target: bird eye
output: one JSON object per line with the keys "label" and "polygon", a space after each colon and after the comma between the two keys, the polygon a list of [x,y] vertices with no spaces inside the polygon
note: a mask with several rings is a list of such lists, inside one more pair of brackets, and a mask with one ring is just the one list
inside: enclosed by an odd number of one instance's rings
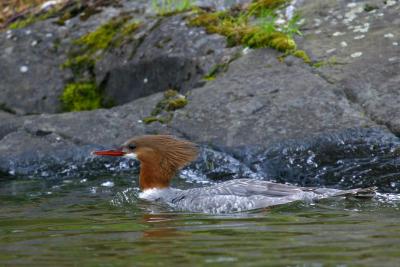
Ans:
{"label": "bird eye", "polygon": [[131,151],[132,150],[136,149],[136,145],[132,144],[129,144],[128,147]]}

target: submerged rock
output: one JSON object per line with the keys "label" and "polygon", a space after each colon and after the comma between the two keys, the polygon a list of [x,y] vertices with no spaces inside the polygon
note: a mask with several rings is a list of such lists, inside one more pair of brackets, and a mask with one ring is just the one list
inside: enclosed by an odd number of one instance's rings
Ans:
{"label": "submerged rock", "polygon": [[382,128],[371,129],[350,129],[343,131],[336,131],[320,135],[314,138],[307,138],[303,140],[293,140],[274,145],[265,151],[249,155],[247,162],[253,170],[262,171],[268,179],[272,179],[278,182],[317,187],[323,186],[346,189],[364,187],[376,187],[383,192],[400,192],[399,178],[400,174],[400,139]]}

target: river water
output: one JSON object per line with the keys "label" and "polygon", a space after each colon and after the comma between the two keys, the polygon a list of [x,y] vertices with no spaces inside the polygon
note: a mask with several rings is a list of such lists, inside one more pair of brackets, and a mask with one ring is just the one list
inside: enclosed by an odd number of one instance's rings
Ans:
{"label": "river water", "polygon": [[[400,261],[400,197],[395,194],[380,194],[372,200],[363,200],[336,198],[313,203],[297,202],[260,211],[227,215],[211,215],[176,212],[164,206],[137,199],[136,177],[125,175],[104,175],[95,177],[60,180],[25,178],[0,180],[0,266],[398,266]],[[190,183],[183,179],[175,179],[175,186],[182,188],[202,185]]]}

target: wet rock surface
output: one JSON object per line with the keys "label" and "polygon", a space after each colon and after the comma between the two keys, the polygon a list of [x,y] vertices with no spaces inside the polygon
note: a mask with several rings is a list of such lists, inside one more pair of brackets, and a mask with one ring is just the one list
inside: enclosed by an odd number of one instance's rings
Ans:
{"label": "wet rock surface", "polygon": [[[94,157],[89,153],[95,149],[112,147],[135,135],[159,133],[169,133],[201,144],[201,152],[197,161],[181,172],[182,178],[199,182],[218,181],[241,177],[267,179],[307,186],[324,186],[346,188],[377,186],[381,192],[398,192],[400,188],[399,179],[399,132],[398,85],[400,81],[399,48],[400,36],[398,14],[400,3],[396,1],[386,1],[370,11],[364,11],[367,2],[338,1],[305,2],[298,7],[306,19],[302,27],[303,35],[297,40],[299,47],[306,50],[314,61],[311,66],[294,57],[288,57],[281,62],[277,59],[281,54],[271,49],[245,50],[241,47],[226,48],[225,39],[217,35],[207,35],[202,28],[188,28],[184,19],[188,13],[158,19],[147,14],[143,3],[124,2],[122,7],[110,7],[84,21],[74,17],[63,27],[53,25],[51,21],[39,22],[25,29],[1,32],[0,77],[0,171],[3,177],[24,175],[44,177],[48,179],[70,176],[91,175],[100,172],[125,172],[135,168],[135,164],[128,161]],[[146,23],[131,39],[120,47],[107,50],[96,63],[94,70],[97,84],[120,105],[111,109],[55,114],[25,115],[35,113],[55,113],[60,111],[60,93],[74,75],[67,69],[61,69],[60,65],[66,60],[71,41],[91,31],[118,14],[124,8],[128,8]],[[161,92],[171,88],[176,89],[187,95],[188,105],[172,112],[171,120],[164,124],[157,122],[150,124],[142,123],[164,98]],[[240,57],[224,67],[224,72],[218,74],[215,80],[206,82],[202,78],[214,65],[230,62],[241,51]]]}

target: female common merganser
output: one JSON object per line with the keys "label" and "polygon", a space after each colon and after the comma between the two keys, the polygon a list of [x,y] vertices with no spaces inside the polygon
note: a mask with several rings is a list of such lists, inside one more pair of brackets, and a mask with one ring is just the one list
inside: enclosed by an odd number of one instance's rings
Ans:
{"label": "female common merganser", "polygon": [[140,176],[139,183],[142,191],[138,197],[148,200],[164,202],[174,208],[185,211],[211,213],[230,213],[263,208],[301,200],[313,200],[335,196],[360,195],[373,193],[373,189],[364,189],[342,190],[323,188],[306,188],[252,179],[236,179],[210,186],[185,190],[170,188],[170,182],[178,170],[185,166],[195,159],[198,151],[195,145],[189,141],[181,140],[169,135],[146,135],[133,138],[124,143],[118,150],[95,151],[94,155],[107,156],[118,156],[136,159],[140,160]]}

